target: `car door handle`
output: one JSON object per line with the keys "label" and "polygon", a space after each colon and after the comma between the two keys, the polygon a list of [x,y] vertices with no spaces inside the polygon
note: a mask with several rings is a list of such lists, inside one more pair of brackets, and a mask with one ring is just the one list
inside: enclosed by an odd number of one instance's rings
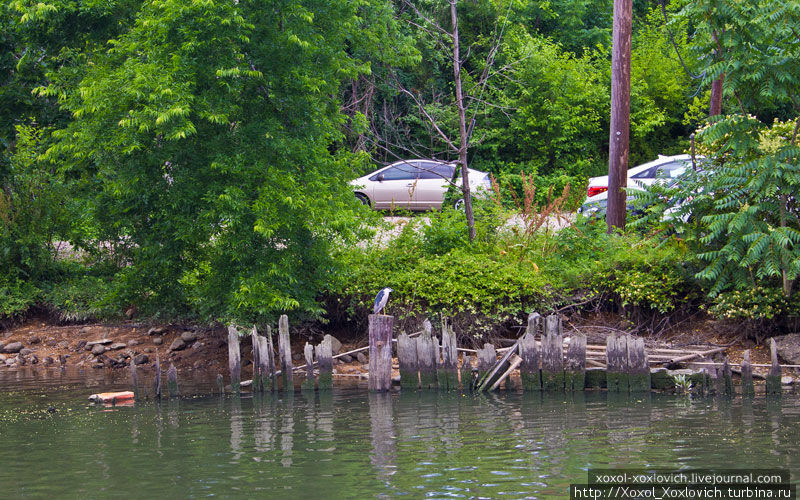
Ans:
{"label": "car door handle", "polygon": [[415,185],[412,183],[410,183],[405,186],[407,187],[412,187]]}

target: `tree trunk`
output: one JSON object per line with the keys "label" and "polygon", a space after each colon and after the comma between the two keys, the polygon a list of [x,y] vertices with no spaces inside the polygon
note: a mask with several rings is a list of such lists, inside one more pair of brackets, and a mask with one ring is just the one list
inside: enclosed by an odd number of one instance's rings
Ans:
{"label": "tree trunk", "polygon": [[711,95],[710,101],[709,118],[721,114],[721,110],[723,89],[723,84],[724,76],[720,76],[720,77],[712,82]]}
{"label": "tree trunk", "polygon": [[463,99],[461,79],[461,68],[458,23],[456,4],[456,0],[450,0],[450,6],[453,29],[453,58],[456,99],[459,118],[459,147],[458,154],[462,177],[462,190],[464,201],[464,205],[468,228],[469,242],[474,241],[476,234],[469,179],[469,174],[467,161],[468,141],[466,122],[466,117]]}
{"label": "tree trunk", "polygon": [[612,75],[609,162],[608,202],[606,219],[609,234],[616,228],[624,228],[626,216],[626,194],[623,189],[627,184],[627,174],[629,151],[630,109],[631,32],[632,28],[632,0],[615,0],[613,17]]}

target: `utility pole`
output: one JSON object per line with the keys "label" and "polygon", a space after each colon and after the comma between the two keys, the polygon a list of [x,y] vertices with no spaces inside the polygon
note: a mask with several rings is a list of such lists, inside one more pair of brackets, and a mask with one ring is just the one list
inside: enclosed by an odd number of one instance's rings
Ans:
{"label": "utility pole", "polygon": [[627,174],[629,154],[631,49],[632,13],[632,0],[614,0],[613,19],[612,72],[609,162],[609,180],[607,213],[606,217],[609,234],[616,228],[624,228],[626,217],[626,194],[624,189],[627,185]]}

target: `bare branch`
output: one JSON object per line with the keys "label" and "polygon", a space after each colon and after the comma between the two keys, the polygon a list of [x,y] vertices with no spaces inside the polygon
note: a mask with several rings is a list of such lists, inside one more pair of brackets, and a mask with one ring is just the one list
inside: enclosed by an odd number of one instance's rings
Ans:
{"label": "bare branch", "polygon": [[401,85],[400,84],[399,90],[412,98],[420,111],[425,117],[441,138],[455,151],[459,150],[445,133],[441,130],[436,121],[425,109],[420,100],[411,92]]}

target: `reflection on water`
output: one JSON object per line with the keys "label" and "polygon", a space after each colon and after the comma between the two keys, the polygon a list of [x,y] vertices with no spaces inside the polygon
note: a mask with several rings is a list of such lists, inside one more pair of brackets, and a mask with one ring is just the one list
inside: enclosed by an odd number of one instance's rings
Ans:
{"label": "reflection on water", "polygon": [[736,457],[736,467],[789,468],[795,481],[800,473],[800,398],[790,394],[781,400],[749,399],[696,399],[656,394],[624,395],[600,393],[554,394],[523,394],[510,393],[467,395],[434,392],[379,394],[338,388],[331,392],[264,395],[250,398],[212,397],[138,403],[130,408],[104,408],[85,405],[86,386],[79,390],[62,390],[56,393],[23,392],[0,393],[0,460],[4,496],[64,497],[112,497],[275,496],[279,498],[460,497],[565,498],[569,483],[584,482],[589,467],[731,467],[731,457]]}

